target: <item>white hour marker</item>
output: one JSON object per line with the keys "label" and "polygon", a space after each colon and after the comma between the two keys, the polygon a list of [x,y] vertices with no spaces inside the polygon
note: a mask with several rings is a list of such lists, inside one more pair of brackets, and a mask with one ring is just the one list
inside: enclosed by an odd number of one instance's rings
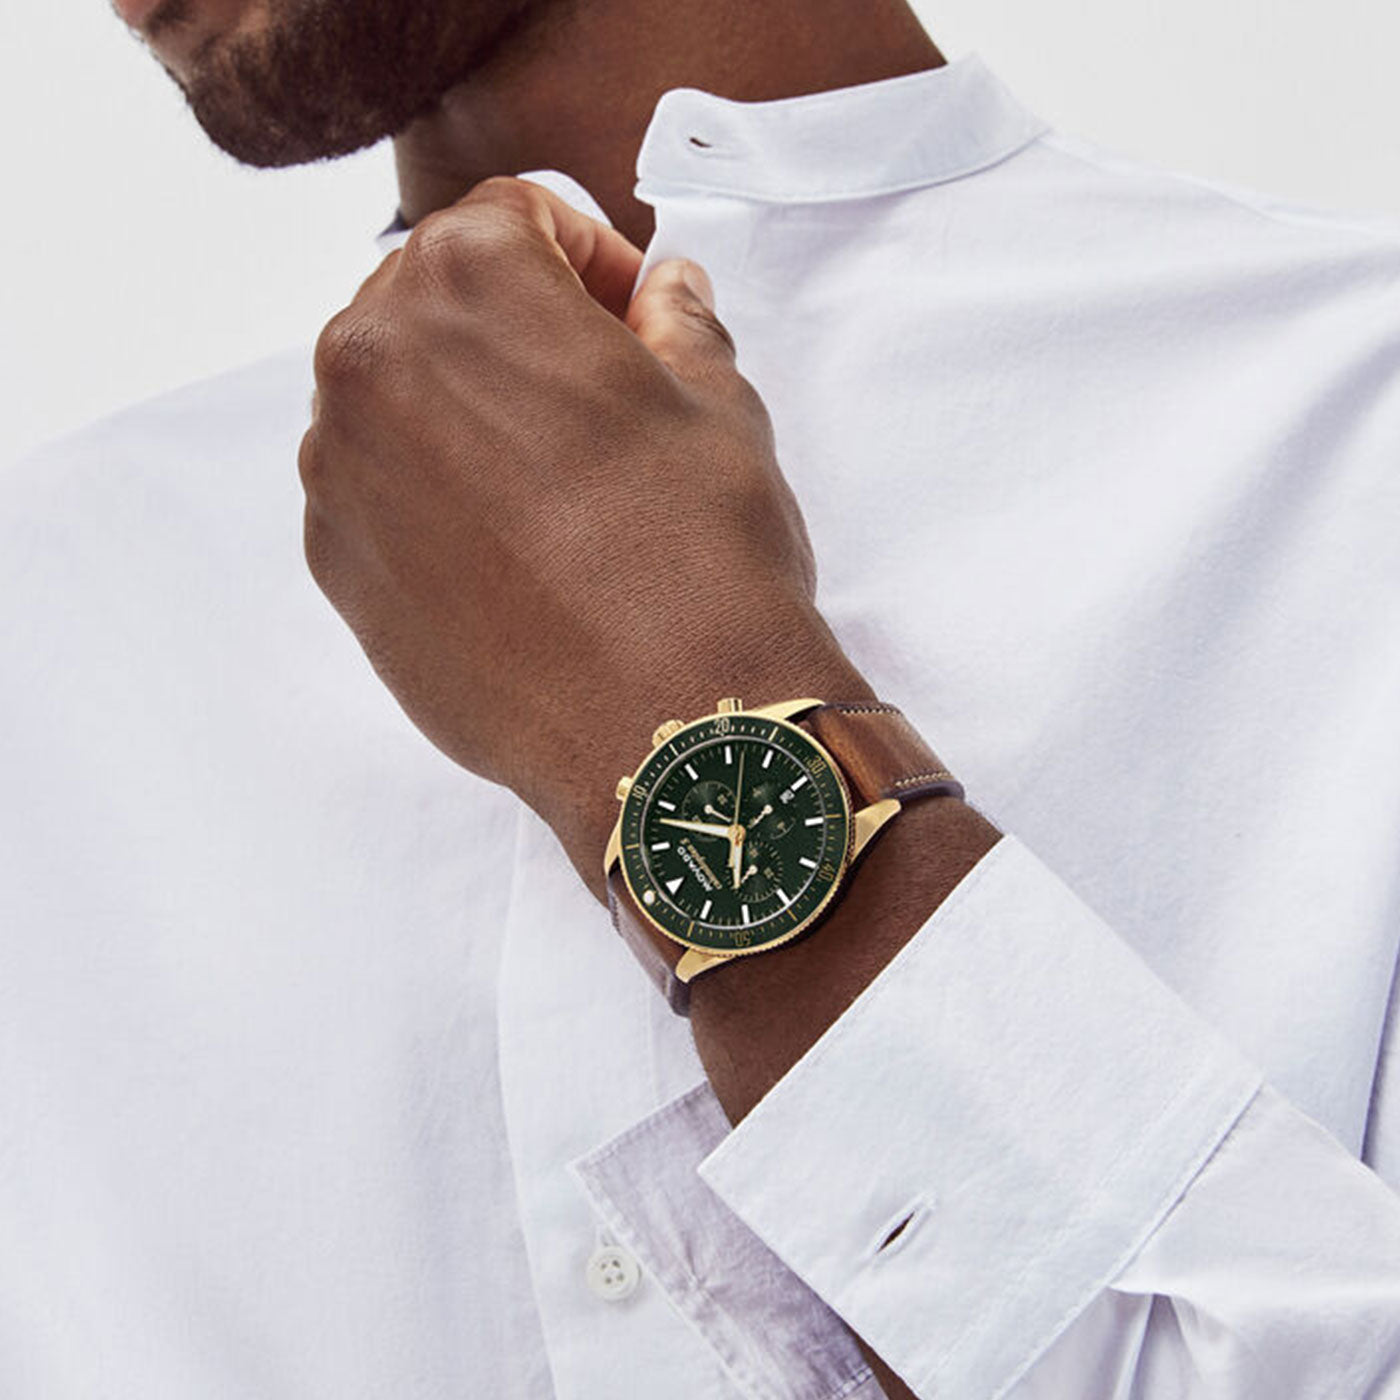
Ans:
{"label": "white hour marker", "polygon": [[685,877],[681,876],[665,882],[667,890],[673,895],[675,894],[683,882]]}
{"label": "white hour marker", "polygon": [[676,807],[675,804],[662,800],[658,799],[658,806],[667,811],[675,811]]}
{"label": "white hour marker", "polygon": [[712,906],[712,900],[707,898],[702,907],[699,914],[699,918],[703,920],[707,917]]}
{"label": "white hour marker", "polygon": [[670,842],[660,842],[650,845],[650,851],[657,852],[664,851],[670,849]]}
{"label": "white hour marker", "polygon": [[741,907],[742,922],[745,926],[750,922],[749,907],[745,902]]}
{"label": "white hour marker", "polygon": [[784,906],[790,903],[787,895],[781,888],[777,888],[776,892],[780,900]]}
{"label": "white hour marker", "polygon": [[817,826],[822,825],[824,821],[824,817],[820,816],[816,816],[805,819],[804,826]]}
{"label": "white hour marker", "polygon": [[799,863],[804,866],[810,869],[815,869],[817,866],[817,862],[805,856],[803,857],[799,857]]}
{"label": "white hour marker", "polygon": [[732,747],[726,743],[725,750],[725,762],[727,766],[733,766]]}
{"label": "white hour marker", "polygon": [[790,789],[791,792],[795,792],[801,788],[807,781],[806,775],[802,775],[793,782]]}
{"label": "white hour marker", "polygon": [[761,766],[763,769],[767,769],[772,761],[774,750],[770,748],[766,752]]}
{"label": "white hour marker", "polygon": [[685,766],[685,770],[693,780],[698,780],[698,773],[691,764],[687,763]]}

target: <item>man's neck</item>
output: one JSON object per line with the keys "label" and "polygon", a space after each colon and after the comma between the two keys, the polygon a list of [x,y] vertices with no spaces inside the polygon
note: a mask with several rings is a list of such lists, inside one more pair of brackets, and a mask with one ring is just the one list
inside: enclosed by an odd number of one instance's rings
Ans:
{"label": "man's neck", "polygon": [[568,174],[589,190],[618,229],[642,248],[652,236],[653,211],[632,196],[637,151],[659,96],[670,88],[689,85],[735,100],[770,100],[870,82],[940,66],[944,59],[905,0],[597,0],[559,0],[541,5],[537,23],[502,47],[492,62],[450,92],[395,140],[401,211],[409,224],[451,203],[487,176],[548,168]]}

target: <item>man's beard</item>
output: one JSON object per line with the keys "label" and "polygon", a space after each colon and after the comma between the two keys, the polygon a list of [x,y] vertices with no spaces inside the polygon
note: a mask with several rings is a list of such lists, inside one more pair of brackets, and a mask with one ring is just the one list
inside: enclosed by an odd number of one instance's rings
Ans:
{"label": "man's beard", "polygon": [[[286,166],[348,154],[399,132],[436,103],[446,91],[516,44],[553,0],[270,0],[270,22],[253,35],[215,36],[198,48],[180,85],[199,124],[217,145],[243,163],[264,167]],[[185,24],[190,0],[166,0],[151,29]]]}

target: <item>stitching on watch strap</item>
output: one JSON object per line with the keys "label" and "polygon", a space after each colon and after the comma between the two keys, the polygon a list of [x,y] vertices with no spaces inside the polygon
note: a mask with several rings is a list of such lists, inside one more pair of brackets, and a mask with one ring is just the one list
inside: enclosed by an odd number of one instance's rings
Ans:
{"label": "stitching on watch strap", "polygon": [[945,769],[938,769],[923,773],[908,775],[895,779],[890,785],[897,788],[911,785],[925,781],[938,780],[945,780],[956,781],[952,773]]}

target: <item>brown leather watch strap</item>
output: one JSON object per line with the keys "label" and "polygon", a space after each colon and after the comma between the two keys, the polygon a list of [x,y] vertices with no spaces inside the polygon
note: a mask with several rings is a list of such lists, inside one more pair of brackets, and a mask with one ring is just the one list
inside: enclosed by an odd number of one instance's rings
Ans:
{"label": "brown leather watch strap", "polygon": [[859,806],[893,798],[903,801],[924,796],[964,796],[964,790],[898,708],[872,701],[868,702],[828,702],[806,713],[801,722],[838,762]]}

